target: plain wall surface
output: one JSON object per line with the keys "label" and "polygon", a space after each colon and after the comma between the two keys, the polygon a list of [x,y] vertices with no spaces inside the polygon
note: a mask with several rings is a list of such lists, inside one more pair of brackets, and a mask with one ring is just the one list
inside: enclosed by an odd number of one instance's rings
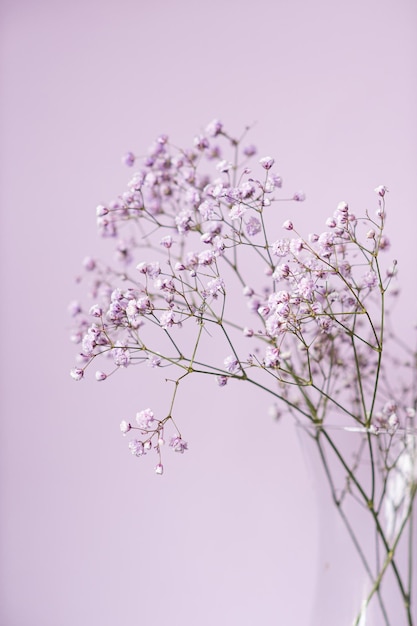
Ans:
{"label": "plain wall surface", "polygon": [[77,385],[69,376],[77,350],[69,341],[68,303],[80,295],[74,281],[84,256],[106,249],[96,235],[95,206],[122,192],[130,175],[119,159],[127,150],[142,151],[163,131],[184,146],[215,116],[236,132],[253,123],[251,138],[262,154],[274,155],[287,192],[306,191],[306,202],[282,208],[279,223],[289,216],[306,232],[325,221],[343,199],[359,211],[376,208],[374,186],[388,186],[388,226],[393,258],[398,258],[403,294],[395,313],[405,337],[415,318],[417,111],[416,67],[417,63],[416,5],[408,0],[253,2],[176,2],[5,0],[0,7],[1,98],[0,103],[1,302],[0,624],[6,626],[124,626],[307,625],[314,592],[317,525],[315,499],[293,425],[284,418],[277,424],[267,414],[269,399],[234,385],[216,391],[203,380],[193,382],[177,401],[189,453],[169,456],[164,477],[155,476],[152,462],[131,456],[119,431],[120,419],[131,419],[140,408],[163,405],[165,388],[151,371],[125,371],[98,386],[91,376]]}

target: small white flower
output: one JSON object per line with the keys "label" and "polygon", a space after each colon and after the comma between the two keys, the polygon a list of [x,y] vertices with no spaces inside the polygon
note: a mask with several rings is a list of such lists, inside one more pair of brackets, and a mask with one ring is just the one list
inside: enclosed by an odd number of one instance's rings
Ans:
{"label": "small white flower", "polygon": [[388,192],[388,190],[386,186],[382,185],[379,186],[374,189],[374,190],[379,196],[384,197],[386,192]]}
{"label": "small white flower", "polygon": [[270,157],[271,156],[267,156],[262,158],[261,158],[259,162],[262,166],[263,168],[267,170],[271,169],[275,162],[274,158]]}
{"label": "small white flower", "polygon": [[84,370],[80,368],[75,368],[71,370],[70,374],[73,379],[77,381],[81,380],[83,378],[84,374]]}
{"label": "small white flower", "polygon": [[293,230],[294,226],[292,222],[293,221],[287,220],[283,223],[282,227],[287,230]]}
{"label": "small white flower", "polygon": [[131,427],[131,424],[125,420],[122,420],[120,424],[120,429],[123,434],[125,434],[130,431]]}

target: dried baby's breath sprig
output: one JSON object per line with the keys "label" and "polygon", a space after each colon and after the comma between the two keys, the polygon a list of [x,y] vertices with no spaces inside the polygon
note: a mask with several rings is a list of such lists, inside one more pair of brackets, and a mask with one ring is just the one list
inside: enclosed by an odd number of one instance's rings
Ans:
{"label": "dried baby's breath sprig", "polygon": [[[396,547],[412,517],[416,489],[415,388],[416,360],[413,352],[403,360],[398,358],[398,344],[389,327],[389,298],[396,299],[397,291],[389,289],[396,274],[396,262],[382,257],[390,248],[385,232],[387,188],[382,184],[375,188],[376,204],[373,215],[358,208],[353,212],[347,202],[340,202],[321,230],[304,235],[295,220],[283,214],[292,202],[302,202],[306,195],[300,191],[284,195],[283,182],[272,156],[256,157],[256,147],[246,143],[247,130],[237,139],[217,119],[195,138],[191,149],[178,149],[166,135],[160,135],[143,158],[128,152],[122,161],[134,169],[126,190],[112,202],[96,207],[97,223],[101,236],[113,240],[115,259],[112,265],[92,257],[85,259],[82,281],[88,277],[93,305],[70,304],[74,323],[72,340],[80,346],[78,361],[70,376],[79,381],[97,364],[95,379],[101,382],[121,370],[141,364],[162,372],[173,388],[166,416],[157,419],[150,408],[139,410],[135,420],[122,420],[120,430],[134,437],[127,445],[134,456],[156,453],[156,474],[163,474],[162,451],[168,429],[171,449],[182,454],[188,447],[173,416],[177,391],[184,380],[197,373],[212,377],[213,384],[223,388],[233,379],[258,387],[271,396],[281,415],[292,415],[317,443],[335,504],[344,517],[344,505],[349,496],[366,506],[375,528],[378,558],[371,566],[347,517],[343,518],[372,583],[366,606],[376,595],[384,624],[390,624],[380,589],[387,568],[393,571],[405,608],[408,625],[412,624],[410,574],[404,578],[395,559]],[[337,427],[364,435],[353,461],[336,445],[332,428]],[[337,459],[348,486],[338,491],[333,483],[327,456],[329,452]],[[370,471],[364,484],[357,472],[362,460]],[[385,527],[380,520],[384,506],[388,517]]]}

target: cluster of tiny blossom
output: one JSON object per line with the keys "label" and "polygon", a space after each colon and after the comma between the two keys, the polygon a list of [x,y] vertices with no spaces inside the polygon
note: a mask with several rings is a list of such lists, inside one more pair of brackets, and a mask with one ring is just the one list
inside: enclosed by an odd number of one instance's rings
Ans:
{"label": "cluster of tiny blossom", "polygon": [[[153,450],[156,452],[158,461],[154,471],[161,476],[164,468],[162,462],[162,448],[165,444],[165,439],[164,435],[166,423],[173,418],[167,417],[162,420],[157,419],[151,409],[147,408],[136,413],[136,425],[123,419],[120,424],[120,430],[123,435],[129,433],[136,434],[135,438],[129,441],[128,447],[132,454],[138,457],[146,455],[149,451]],[[169,445],[176,452],[184,453],[188,448],[188,444],[182,439],[179,433],[171,438]]]}
{"label": "cluster of tiny blossom", "polygon": [[[77,382],[90,376],[104,386],[112,375],[142,364],[148,376],[160,374],[166,383],[167,406],[162,418],[152,408],[139,408],[134,419],[121,419],[120,430],[133,457],[152,457],[156,475],[164,474],[164,446],[182,455],[189,449],[181,434],[175,404],[178,392],[186,394],[189,376],[202,375],[225,395],[230,382],[241,381],[273,397],[268,414],[276,421],[291,416],[317,447],[331,495],[354,543],[370,584],[369,592],[352,624],[363,624],[363,611],[375,595],[385,625],[389,625],[381,584],[388,569],[394,574],[388,582],[396,584],[407,621],[411,625],[411,572],[402,572],[395,549],[408,541],[408,564],[412,564],[412,512],[417,490],[416,406],[417,402],[416,351],[396,339],[390,316],[390,301],[396,297],[396,261],[389,259],[390,242],[385,233],[387,186],[374,187],[375,210],[364,210],[342,201],[332,208],[320,228],[308,234],[302,232],[299,204],[307,199],[303,191],[283,192],[283,179],[277,168],[279,156],[259,154],[256,145],[246,142],[247,128],[239,139],[229,133],[222,121],[215,119],[193,138],[188,149],[177,148],[166,134],[160,134],[143,157],[129,150],[121,160],[132,171],[126,187],[114,200],[96,206],[98,233],[113,243],[114,260],[111,264],[91,255],[84,259],[78,282],[88,281],[89,305],[74,300],[68,308],[73,322],[70,339],[78,346],[77,362],[69,374]],[[374,562],[368,563],[369,545],[362,545],[362,524],[364,511],[374,533]],[[356,531],[351,506],[361,507],[360,526]],[[262,429],[262,419],[248,421],[245,427]],[[345,442],[350,436],[355,440],[346,453]],[[334,475],[330,459],[337,463]]]}
{"label": "cluster of tiny blossom", "polygon": [[[290,204],[306,200],[303,191],[282,194],[283,181],[273,156],[257,156],[256,146],[245,143],[246,132],[238,140],[228,133],[220,120],[213,120],[193,141],[189,149],[177,149],[166,134],[159,136],[142,158],[129,151],[122,160],[133,171],[125,190],[111,202],[98,205],[96,212],[99,235],[114,241],[115,261],[112,265],[90,256],[83,261],[83,279],[88,276],[93,303],[86,308],[79,302],[70,303],[70,311],[74,324],[70,339],[79,346],[78,360],[70,375],[78,382],[96,361],[95,380],[103,382],[116,372],[144,362],[152,369],[177,369],[173,397],[166,417],[157,420],[150,408],[138,412],[135,425],[123,420],[120,426],[123,435],[136,429],[138,437],[128,443],[132,454],[143,457],[152,448],[158,455],[157,473],[162,474],[161,448],[180,381],[195,373],[211,375],[216,385],[224,388],[230,379],[240,379],[264,388],[294,416],[318,424],[330,419],[349,420],[375,434],[414,423],[408,408],[414,404],[399,391],[393,400],[380,382],[389,377],[381,354],[385,339],[378,311],[395,272],[395,263],[383,270],[378,255],[390,247],[384,231],[386,186],[376,186],[377,205],[375,215],[353,212],[347,202],[340,202],[319,231],[305,235],[299,232],[296,219],[287,219]],[[187,448],[178,431],[169,444],[175,451],[183,453]],[[208,351],[206,337],[211,337]]]}

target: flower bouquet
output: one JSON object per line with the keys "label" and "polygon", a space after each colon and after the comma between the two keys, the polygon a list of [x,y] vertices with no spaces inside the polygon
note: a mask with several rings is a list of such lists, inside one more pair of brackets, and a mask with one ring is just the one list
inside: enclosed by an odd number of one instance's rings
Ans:
{"label": "flower bouquet", "polygon": [[[321,232],[304,235],[290,219],[282,219],[276,203],[303,202],[301,190],[286,197],[272,157],[258,157],[256,147],[246,141],[248,129],[237,139],[217,120],[212,121],[187,150],[176,147],[165,134],[158,137],[145,156],[125,155],[123,162],[134,170],[126,190],[112,202],[96,207],[99,234],[114,241],[116,258],[113,266],[92,256],[84,260],[83,280],[89,280],[92,303],[85,309],[78,301],[71,304],[74,327],[71,339],[81,346],[77,364],[70,374],[78,381],[94,366],[96,380],[102,382],[115,373],[139,364],[163,371],[167,386],[167,413],[158,416],[150,407],[139,407],[135,418],[122,420],[120,430],[128,436],[130,453],[138,457],[153,456],[155,473],[164,474],[166,440],[174,452],[183,453],[188,449],[174,405],[184,379],[198,374],[212,377],[213,386],[224,387],[231,381],[245,382],[269,394],[275,417],[292,416],[314,465],[320,467],[319,483],[325,481],[335,519],[324,506],[325,543],[339,523],[351,544],[360,574],[347,572],[343,561],[330,566],[333,556],[324,557],[329,575],[312,624],[410,626],[416,622],[413,594],[413,514],[417,487],[416,392],[416,354],[392,333],[389,302],[396,294],[396,263],[385,259],[390,244],[385,232],[387,187],[377,186],[373,212],[354,213],[346,202],[341,201]],[[341,584],[330,593],[330,585],[339,564],[346,578],[359,583],[352,598]]]}

